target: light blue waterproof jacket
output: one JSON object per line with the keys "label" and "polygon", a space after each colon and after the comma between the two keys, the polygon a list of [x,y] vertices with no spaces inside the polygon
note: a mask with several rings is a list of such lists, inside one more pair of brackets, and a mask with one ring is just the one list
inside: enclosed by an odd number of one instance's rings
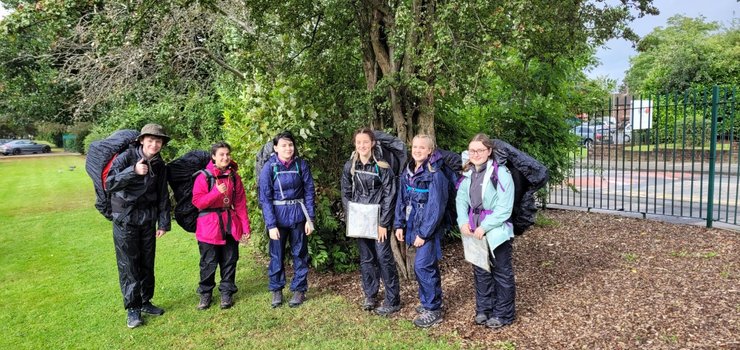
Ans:
{"label": "light blue waterproof jacket", "polygon": [[[514,201],[515,187],[511,174],[505,165],[493,166],[493,160],[488,160],[482,189],[483,209],[493,211],[481,221],[480,226],[484,229],[486,238],[491,251],[504,242],[514,237],[512,224],[506,221],[511,217]],[[463,178],[458,189],[456,197],[457,220],[458,228],[469,222],[470,196],[471,176],[473,168],[463,173]],[[497,168],[498,184],[494,187],[491,177],[495,168]]]}

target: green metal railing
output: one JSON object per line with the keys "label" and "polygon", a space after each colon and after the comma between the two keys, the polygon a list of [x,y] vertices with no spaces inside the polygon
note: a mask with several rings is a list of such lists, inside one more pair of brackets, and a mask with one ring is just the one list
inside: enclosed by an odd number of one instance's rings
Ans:
{"label": "green metal railing", "polygon": [[740,197],[740,149],[739,145],[740,118],[736,118],[736,87],[715,87],[709,89],[648,96],[622,96],[612,99],[605,109],[592,112],[582,126],[594,131],[593,142],[581,141],[586,147],[573,155],[571,172],[565,184],[551,184],[548,204],[646,214],[694,218],[706,221],[706,226],[711,228],[715,221],[738,226],[738,201]]}

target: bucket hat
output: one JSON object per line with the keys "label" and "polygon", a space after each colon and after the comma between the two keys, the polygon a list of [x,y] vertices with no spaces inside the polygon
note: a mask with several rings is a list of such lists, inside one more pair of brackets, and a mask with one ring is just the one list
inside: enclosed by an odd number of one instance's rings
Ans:
{"label": "bucket hat", "polygon": [[148,135],[157,137],[162,138],[164,143],[166,143],[170,140],[170,136],[166,135],[164,128],[160,125],[151,123],[153,124],[146,124],[141,130],[138,140],[140,143],[143,137]]}

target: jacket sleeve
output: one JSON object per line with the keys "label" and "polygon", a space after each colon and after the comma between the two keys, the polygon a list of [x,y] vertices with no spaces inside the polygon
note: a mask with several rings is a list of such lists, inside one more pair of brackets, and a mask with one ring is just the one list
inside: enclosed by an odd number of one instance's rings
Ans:
{"label": "jacket sleeve", "polygon": [[314,181],[308,164],[309,163],[302,159],[300,160],[301,164],[300,165],[302,169],[301,173],[304,187],[304,198],[308,213],[312,222],[316,222],[315,209],[315,190]]}
{"label": "jacket sleeve", "polygon": [[277,227],[277,223],[275,215],[274,207],[272,203],[274,196],[274,192],[272,176],[272,168],[270,163],[268,162],[263,167],[260,174],[258,186],[259,192],[259,201],[260,201],[263,214],[263,217],[267,230]]}
{"label": "jacket sleeve", "polygon": [[237,174],[234,174],[235,178],[235,192],[236,190],[234,207],[239,220],[241,221],[241,225],[245,234],[248,236],[251,234],[250,220],[249,220],[247,204],[245,191],[241,177]]}
{"label": "jacket sleeve", "polygon": [[342,174],[341,181],[341,190],[343,207],[346,213],[348,210],[348,203],[352,198],[353,193],[352,182],[351,168],[353,165],[351,160],[345,163]]}
{"label": "jacket sleeve", "polygon": [[398,182],[395,207],[394,223],[393,228],[396,229],[400,228],[405,229],[406,227],[406,217],[405,206],[407,202],[406,195],[407,197],[407,192],[405,189],[405,184],[406,180],[405,176],[400,176]]}
{"label": "jacket sleeve", "polygon": [[422,214],[425,220],[422,220],[417,235],[424,240],[428,240],[435,232],[444,217],[445,212],[449,195],[448,180],[441,170],[437,170],[434,174],[429,187],[429,195],[428,200],[423,209],[423,213],[418,213],[417,215]]}
{"label": "jacket sleeve", "polygon": [[109,170],[106,185],[107,191],[112,192],[116,192],[124,189],[133,181],[143,176],[135,173],[135,165],[138,160],[130,159],[133,158],[131,152],[125,152],[118,155],[113,161]]}
{"label": "jacket sleeve", "polygon": [[201,173],[195,179],[193,187],[192,204],[200,210],[203,210],[209,208],[222,206],[222,196],[215,185],[209,192],[208,187],[207,178],[205,174]]}
{"label": "jacket sleeve", "polygon": [[385,168],[380,171],[382,175],[382,196],[380,208],[380,226],[388,228],[393,224],[393,215],[396,209],[394,204],[396,200],[395,196],[396,190],[395,176],[393,170],[390,168]]}
{"label": "jacket sleeve", "polygon": [[457,191],[456,198],[456,208],[457,216],[456,221],[458,227],[461,227],[467,223],[468,223],[468,215],[470,204],[470,197],[469,192],[470,182],[470,178],[464,177]]}
{"label": "jacket sleeve", "polygon": [[158,178],[157,184],[158,188],[158,229],[169,231],[171,230],[171,205],[169,193],[169,189],[167,183],[167,167],[161,166],[162,172]]}
{"label": "jacket sleeve", "polygon": [[498,172],[498,177],[499,183],[494,190],[495,196],[493,208],[490,208],[493,212],[485,217],[480,226],[487,232],[504,224],[504,222],[510,218],[513,208],[515,190],[513,180],[505,166],[500,166]]}

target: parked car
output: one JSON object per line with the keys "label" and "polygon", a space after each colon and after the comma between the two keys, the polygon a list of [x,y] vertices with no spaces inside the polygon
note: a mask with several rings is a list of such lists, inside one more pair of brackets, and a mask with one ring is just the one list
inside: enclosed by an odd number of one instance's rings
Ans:
{"label": "parked car", "polygon": [[0,153],[7,155],[19,155],[25,153],[47,153],[51,152],[51,147],[47,145],[41,144],[37,144],[36,142],[29,140],[16,140],[5,143],[0,147]]}
{"label": "parked car", "polygon": [[602,133],[596,131],[595,127],[577,126],[570,130],[574,134],[580,136],[581,140],[581,145],[587,148],[592,148],[595,142],[601,142],[603,137]]}

